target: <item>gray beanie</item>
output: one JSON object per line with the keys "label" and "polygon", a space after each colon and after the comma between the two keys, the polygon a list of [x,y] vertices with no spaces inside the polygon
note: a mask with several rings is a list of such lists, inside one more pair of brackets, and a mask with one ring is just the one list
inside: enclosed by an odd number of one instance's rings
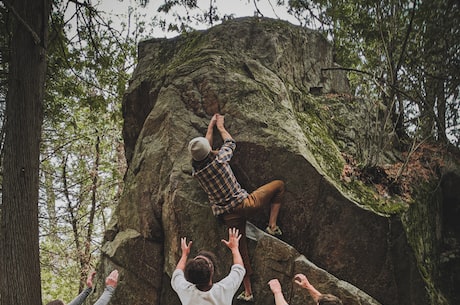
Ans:
{"label": "gray beanie", "polygon": [[196,161],[201,161],[207,157],[211,150],[211,147],[208,140],[204,137],[196,137],[189,142],[188,149],[191,154],[192,158]]}

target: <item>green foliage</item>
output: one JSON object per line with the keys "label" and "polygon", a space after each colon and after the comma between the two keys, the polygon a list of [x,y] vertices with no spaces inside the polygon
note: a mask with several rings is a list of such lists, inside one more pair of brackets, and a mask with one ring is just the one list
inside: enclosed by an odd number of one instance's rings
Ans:
{"label": "green foliage", "polygon": [[[378,148],[375,152],[384,151],[386,146],[392,145],[402,149],[412,141],[422,141],[429,137],[437,141],[446,143],[449,135],[452,144],[459,145],[460,122],[459,115],[459,70],[460,16],[458,3],[454,1],[394,1],[378,2],[366,0],[345,1],[341,0],[290,0],[288,5],[292,14],[304,24],[322,30],[333,42],[336,49],[335,59],[338,63],[352,71],[351,79],[356,95],[372,103],[376,100],[384,106],[372,136],[374,145]],[[380,162],[381,157],[377,155],[364,161],[372,165]],[[395,134],[396,141],[388,142],[391,134]]]}
{"label": "green foliage", "polygon": [[141,29],[130,29],[129,24],[123,24],[121,30],[116,30],[91,6],[78,7],[72,23],[65,19],[65,11],[69,7],[56,5],[52,15],[45,102],[45,116],[42,135],[42,151],[40,201],[40,213],[42,288],[45,301],[58,298],[68,302],[76,296],[83,285],[87,273],[95,267],[103,235],[112,210],[115,206],[122,191],[125,162],[121,132],[121,101],[135,61],[136,49]]}
{"label": "green foliage", "polygon": [[406,232],[408,241],[414,250],[414,254],[419,264],[420,272],[428,288],[428,293],[431,300],[431,304],[435,304],[439,305],[450,304],[441,290],[439,286],[439,278],[441,274],[439,268],[440,244],[436,241],[440,238],[435,235],[438,234],[438,217],[432,217],[437,215],[442,209],[438,206],[442,204],[442,196],[437,178],[419,185],[414,193],[415,199],[418,203],[404,215],[403,220],[409,229]]}
{"label": "green foliage", "polygon": [[183,33],[193,31],[196,27],[211,26],[219,22],[220,21],[233,18],[233,15],[226,14],[222,15],[218,8],[215,0],[207,2],[208,6],[204,8],[198,6],[198,0],[165,0],[163,4],[159,5],[157,11],[159,14],[155,16],[157,24],[165,31]]}
{"label": "green foliage", "polygon": [[[332,180],[334,185],[363,207],[385,215],[396,214],[406,210],[408,206],[400,196],[382,196],[372,184],[366,184],[358,179],[354,178],[347,182],[343,182],[342,176],[345,163],[343,158],[340,152],[350,152],[352,144],[351,141],[360,136],[353,130],[352,135],[347,135],[345,130],[350,130],[351,125],[357,124],[349,120],[359,120],[362,114],[359,112],[367,112],[361,110],[361,101],[346,100],[339,96],[314,97],[305,92],[301,98],[303,104],[301,107],[305,111],[297,113],[297,118],[303,127],[307,129],[304,133],[310,143],[313,143],[309,147],[320,167]],[[361,133],[365,128],[361,127]]]}
{"label": "green foliage", "polygon": [[414,19],[414,43],[408,45],[407,68],[407,73],[403,74],[402,78],[410,95],[415,97],[413,105],[419,109],[420,115],[415,117],[422,124],[416,135],[420,137],[432,136],[442,141],[445,140],[444,130],[448,131],[452,136],[454,144],[458,147],[460,143],[460,123],[460,105],[459,101],[460,83],[460,55],[458,51],[460,47],[460,9],[458,3],[454,1],[422,1]]}
{"label": "green foliage", "polygon": [[[390,147],[405,150],[413,141],[420,142],[428,138],[445,143],[449,141],[458,147],[460,143],[459,75],[460,61],[458,52],[460,37],[460,16],[458,3],[453,0],[417,1],[412,0],[379,2],[367,0],[344,1],[340,0],[277,0],[277,9],[287,9],[302,25],[322,31],[335,45],[335,61],[350,71],[351,83],[356,95],[368,103],[370,108],[376,104],[383,105],[379,108],[378,121],[368,123],[373,126],[365,151],[360,154],[367,157],[361,161],[371,167],[382,162],[382,152]],[[165,30],[188,32],[195,26],[208,26],[232,16],[222,16],[215,1],[211,1],[208,7],[199,7],[198,1],[168,0],[158,7],[158,13],[164,13],[173,18],[174,22],[167,22],[164,18],[159,22]],[[260,0],[254,2],[255,13],[260,14],[257,7],[258,3],[268,1]]]}
{"label": "green foliage", "polygon": [[77,296],[79,288],[79,277],[80,271],[78,266],[74,259],[75,254],[68,251],[68,248],[72,248],[72,245],[70,241],[61,240],[55,241],[46,240],[41,242],[41,271],[43,298],[43,303],[45,304],[53,300],[59,299],[64,301],[67,305],[71,300]]}
{"label": "green foliage", "polygon": [[[121,138],[121,100],[135,62],[137,42],[145,35],[145,24],[132,7],[128,17],[137,25],[132,29],[130,20],[122,24],[122,30],[116,30],[111,21],[86,2],[71,2],[54,0],[50,31],[50,43],[47,50],[48,76],[45,93],[45,120],[43,125],[40,201],[42,279],[44,302],[58,297],[68,303],[76,294],[79,283],[95,260],[108,217],[121,192],[124,167],[123,144]],[[408,0],[379,2],[367,0],[277,0],[277,6],[286,6],[302,25],[318,29],[335,44],[335,61],[351,70],[350,80],[356,95],[360,97],[369,119],[360,150],[357,154],[363,164],[376,164],[381,160],[379,153],[393,144],[389,139],[396,139],[403,146],[409,135],[412,141],[421,141],[427,138],[445,142],[448,134],[453,145],[460,146],[460,73],[460,16],[458,3],[453,0],[413,1]],[[158,9],[158,15],[151,20],[149,26],[177,32],[189,32],[196,26],[209,26],[234,16],[221,14],[215,1],[210,1],[207,8],[199,8],[197,0],[166,0]],[[0,5],[0,119],[3,127],[3,109],[7,86],[9,31],[7,14],[4,6]],[[335,177],[339,175],[340,161],[324,154],[323,167]],[[371,192],[362,191],[361,201],[373,201]],[[365,189],[358,185],[351,185],[355,194]],[[139,0],[140,5],[146,5],[149,0]],[[73,4],[75,11],[65,15]],[[0,133],[0,143],[3,148],[3,133]],[[320,109],[317,118],[322,121]],[[319,137],[310,141],[322,141]],[[71,14],[72,22],[66,19]],[[334,143],[325,143],[328,148]]]}
{"label": "green foliage", "polygon": [[302,108],[306,110],[297,114],[299,120],[304,128],[308,129],[304,133],[310,143],[313,143],[309,147],[322,169],[334,180],[339,181],[344,162],[340,155],[338,148],[331,133],[333,131],[332,126],[327,126],[332,123],[331,114],[328,110],[328,104],[331,100],[325,100],[316,98],[308,94],[304,94]]}

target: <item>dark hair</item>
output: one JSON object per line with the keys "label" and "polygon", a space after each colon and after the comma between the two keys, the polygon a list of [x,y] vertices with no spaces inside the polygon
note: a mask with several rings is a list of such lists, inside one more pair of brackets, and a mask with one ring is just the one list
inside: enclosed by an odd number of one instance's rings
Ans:
{"label": "dark hair", "polygon": [[205,250],[200,250],[197,254],[197,256],[204,256],[208,258],[212,263],[214,268],[214,273],[216,273],[217,267],[217,259],[216,255],[212,252]]}
{"label": "dark hair", "polygon": [[59,300],[54,300],[50,302],[45,305],[65,305],[63,301]]}
{"label": "dark hair", "polygon": [[341,305],[343,304],[341,300],[337,297],[333,295],[329,294],[322,294],[318,299],[318,304],[321,305]]}
{"label": "dark hair", "polygon": [[187,261],[184,272],[186,280],[194,284],[199,288],[202,286],[208,285],[210,280],[213,273],[213,266],[209,264],[209,260],[202,258],[195,258]]}

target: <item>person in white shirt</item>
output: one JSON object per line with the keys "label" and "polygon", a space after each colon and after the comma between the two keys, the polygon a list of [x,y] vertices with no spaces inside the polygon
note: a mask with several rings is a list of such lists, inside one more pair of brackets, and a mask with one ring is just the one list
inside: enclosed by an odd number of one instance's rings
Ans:
{"label": "person in white shirt", "polygon": [[245,272],[243,261],[239,249],[239,241],[241,237],[238,230],[234,228],[229,228],[229,240],[221,240],[231,251],[233,259],[233,264],[228,275],[220,281],[213,283],[213,278],[215,267],[215,261],[209,252],[201,252],[192,259],[188,259],[190,252],[192,241],[187,242],[185,237],[181,238],[181,246],[182,254],[171,279],[171,285],[173,289],[178,295],[182,305],[231,305],[234,296],[242,282]]}

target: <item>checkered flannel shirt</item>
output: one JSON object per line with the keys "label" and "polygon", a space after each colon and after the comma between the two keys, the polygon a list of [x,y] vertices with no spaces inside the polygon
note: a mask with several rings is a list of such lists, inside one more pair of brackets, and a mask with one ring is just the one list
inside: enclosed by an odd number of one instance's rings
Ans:
{"label": "checkered flannel shirt", "polygon": [[236,142],[232,139],[226,139],[219,150],[217,155],[213,161],[212,161],[203,168],[198,170],[193,170],[192,175],[197,179],[204,190],[207,194],[212,207],[212,211],[215,216],[230,212],[237,206],[242,203],[244,199],[248,197],[248,192],[240,186],[229,164],[230,161],[233,156],[233,152],[236,147]]}

